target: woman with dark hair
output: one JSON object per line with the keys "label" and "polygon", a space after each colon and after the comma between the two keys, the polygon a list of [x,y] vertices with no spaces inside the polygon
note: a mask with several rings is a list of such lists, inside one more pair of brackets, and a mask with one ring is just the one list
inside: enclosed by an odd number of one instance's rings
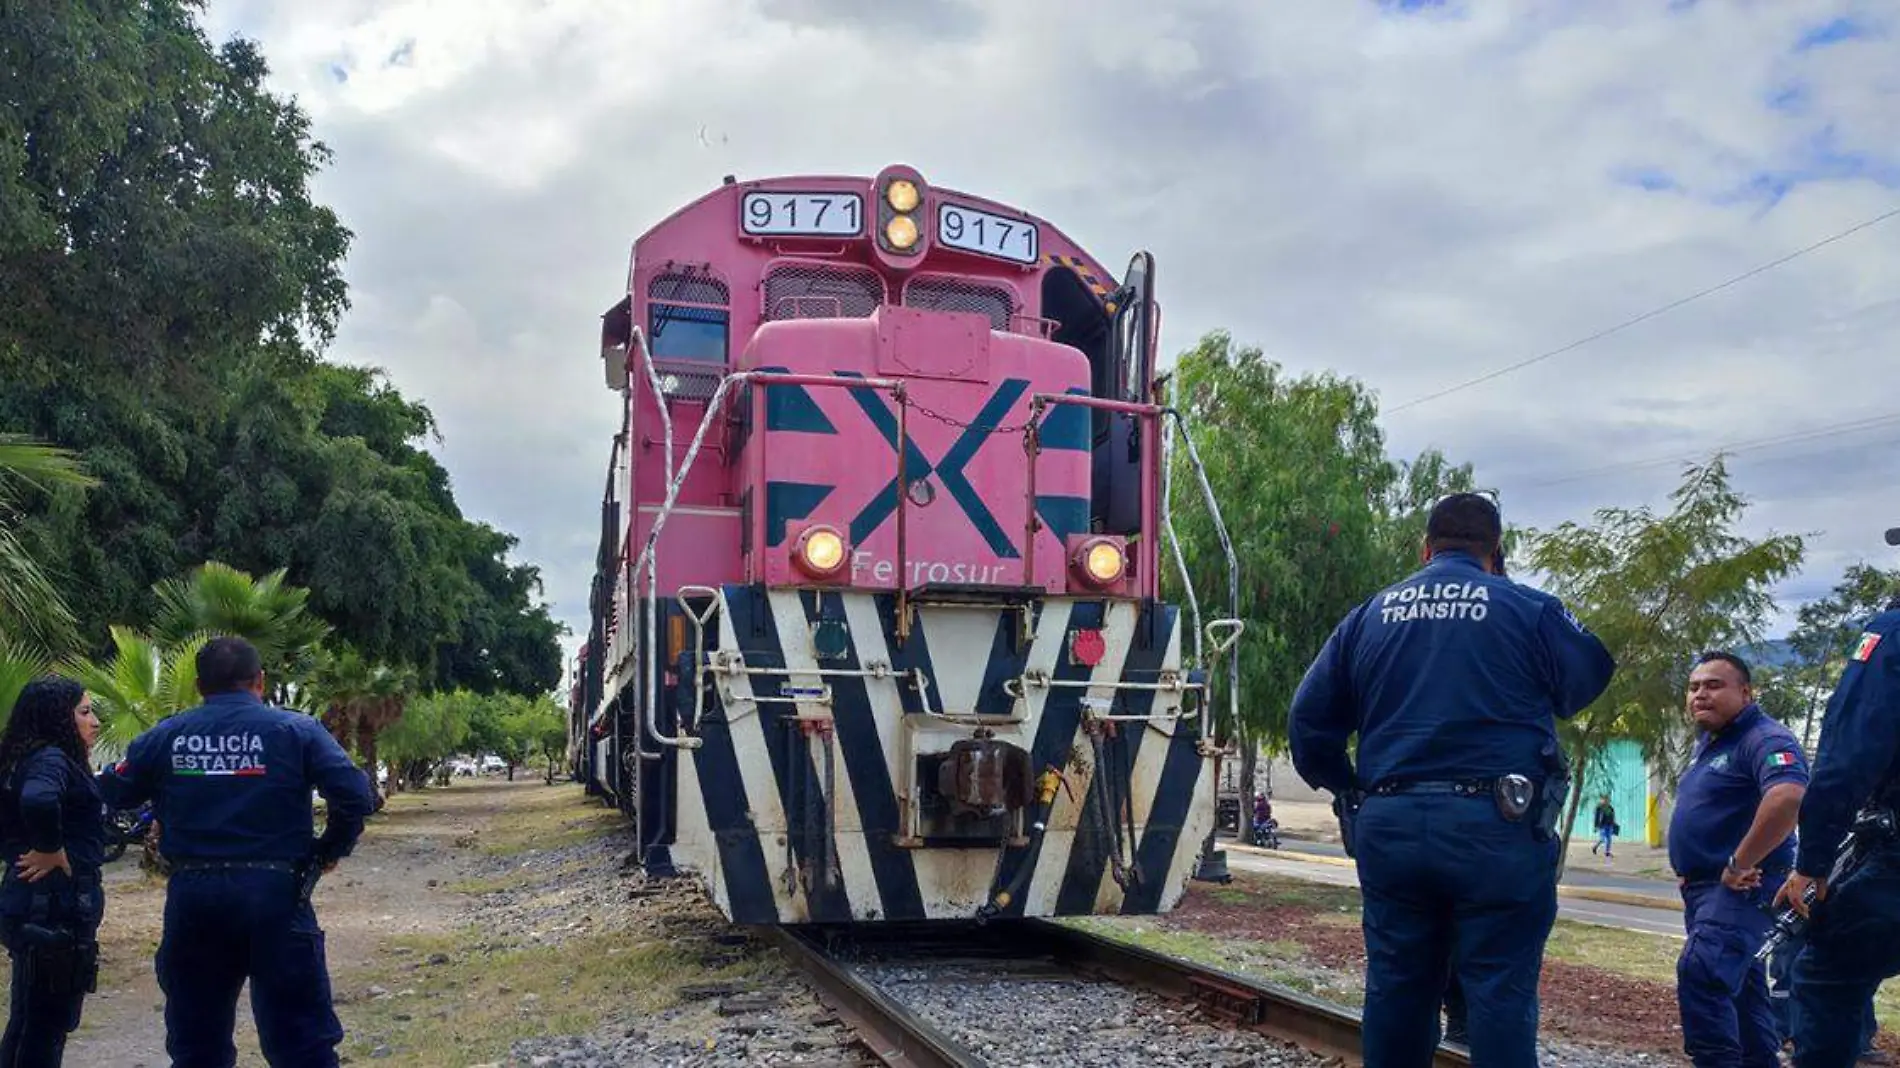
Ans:
{"label": "woman with dark hair", "polygon": [[6,867],[0,873],[0,937],[12,960],[10,1014],[0,1046],[0,1064],[8,1068],[55,1068],[62,1062],[67,1035],[79,1025],[84,996],[96,981],[96,932],[103,914],[104,801],[91,772],[89,756],[100,725],[80,684],[50,676],[24,687],[0,738],[0,849]]}

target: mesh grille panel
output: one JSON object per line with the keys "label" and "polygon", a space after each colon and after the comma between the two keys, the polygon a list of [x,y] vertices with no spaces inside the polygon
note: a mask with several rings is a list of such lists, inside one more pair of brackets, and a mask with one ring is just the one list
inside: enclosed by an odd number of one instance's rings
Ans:
{"label": "mesh grille panel", "polygon": [[729,304],[729,291],[725,283],[711,277],[676,273],[669,273],[657,276],[649,283],[648,294],[649,300],[659,300],[718,305]]}
{"label": "mesh grille panel", "polygon": [[764,285],[766,319],[771,321],[805,318],[869,318],[886,297],[881,276],[867,268],[800,263],[777,267],[767,276]]}
{"label": "mesh grille panel", "polygon": [[1015,311],[1015,301],[1012,292],[1004,287],[963,278],[923,276],[910,280],[904,291],[904,304],[910,307],[939,311],[975,313],[988,316],[993,330],[1008,331]]}

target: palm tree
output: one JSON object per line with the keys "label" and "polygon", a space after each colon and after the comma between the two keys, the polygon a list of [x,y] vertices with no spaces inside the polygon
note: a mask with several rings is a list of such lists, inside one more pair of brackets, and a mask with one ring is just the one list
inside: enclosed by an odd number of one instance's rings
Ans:
{"label": "palm tree", "polygon": [[[101,719],[100,751],[122,755],[133,739],[165,718],[199,704],[196,682],[196,656],[208,636],[196,635],[168,648],[130,629],[114,625],[110,631],[115,649],[113,660],[104,664],[88,659],[73,659],[59,669],[82,684],[92,694],[94,709]],[[161,829],[155,821],[143,844],[142,866],[149,871],[164,871],[157,850]]]}
{"label": "palm tree", "polygon": [[244,638],[257,648],[268,672],[279,685],[279,700],[287,696],[283,688],[292,680],[307,677],[320,644],[331,628],[307,609],[309,590],[285,583],[286,570],[280,569],[258,579],[222,563],[210,560],[186,576],[167,580],[153,587],[159,604],[153,634],[168,645],[185,642],[198,635],[234,635]]}
{"label": "palm tree", "polygon": [[45,674],[47,666],[43,659],[30,650],[23,648],[0,637],[0,729],[4,728],[21,690],[31,681]]}
{"label": "palm tree", "polygon": [[122,753],[131,740],[166,717],[198,705],[196,655],[208,637],[199,634],[174,645],[163,645],[126,627],[114,625],[110,631],[116,653],[109,663],[76,658],[59,669],[82,684],[93,696],[93,705],[101,721],[100,745],[110,752]]}
{"label": "palm tree", "polygon": [[409,695],[419,681],[411,669],[369,661],[351,646],[319,654],[310,676],[308,691],[313,709],[318,711],[327,729],[347,749],[354,749],[369,781],[378,807],[383,803],[382,788],[377,779],[377,736],[401,718]]}
{"label": "palm tree", "polygon": [[29,647],[26,651],[59,652],[76,644],[76,621],[59,590],[17,538],[12,524],[18,511],[18,494],[23,485],[45,490],[55,486],[90,487],[98,483],[83,470],[72,453],[13,434],[0,434],[0,638],[10,637],[15,645]]}

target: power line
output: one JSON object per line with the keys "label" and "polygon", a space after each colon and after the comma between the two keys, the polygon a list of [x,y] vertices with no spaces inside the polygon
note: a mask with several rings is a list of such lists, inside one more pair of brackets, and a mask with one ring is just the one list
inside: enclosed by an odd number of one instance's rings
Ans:
{"label": "power line", "polygon": [[1686,462],[1715,453],[1733,454],[1800,443],[1862,431],[1900,422],[1900,411],[1763,438],[1732,442],[1691,454],[1678,454],[1646,460],[1608,465],[1525,485],[1525,489],[1546,487],[1626,471]]}
{"label": "power line", "polygon": [[1717,284],[1671,302],[1555,349],[1527,358],[1477,377],[1385,410],[1384,414],[1393,414],[1463,390],[1576,349],[1723,290],[1745,280],[1780,266],[1875,225],[1900,215],[1900,206],[1772,261],[1765,263]]}

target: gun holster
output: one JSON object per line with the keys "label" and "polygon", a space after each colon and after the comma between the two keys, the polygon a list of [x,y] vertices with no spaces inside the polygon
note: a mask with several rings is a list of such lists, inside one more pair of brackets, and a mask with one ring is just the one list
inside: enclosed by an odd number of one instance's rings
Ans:
{"label": "gun holster", "polygon": [[18,928],[24,981],[52,994],[63,996],[95,992],[98,964],[98,947],[95,941],[80,938],[71,930],[26,922]]}
{"label": "gun holster", "polygon": [[1332,807],[1339,824],[1342,846],[1348,857],[1356,857],[1355,834],[1355,827],[1357,815],[1365,797],[1363,792],[1355,789],[1335,796]]}

